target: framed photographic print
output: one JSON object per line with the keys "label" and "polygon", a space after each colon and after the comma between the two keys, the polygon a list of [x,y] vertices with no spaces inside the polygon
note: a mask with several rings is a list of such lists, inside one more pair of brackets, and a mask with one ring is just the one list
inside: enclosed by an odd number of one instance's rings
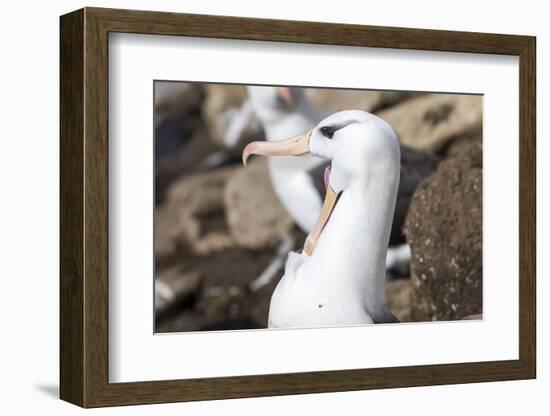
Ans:
{"label": "framed photographic print", "polygon": [[536,377],[535,290],[535,37],[90,8],[61,16],[61,383],[60,398],[83,407],[91,407],[522,379]]}

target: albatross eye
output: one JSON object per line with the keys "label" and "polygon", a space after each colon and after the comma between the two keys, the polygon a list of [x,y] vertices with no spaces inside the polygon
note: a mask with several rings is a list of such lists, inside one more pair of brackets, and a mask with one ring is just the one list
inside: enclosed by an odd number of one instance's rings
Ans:
{"label": "albatross eye", "polygon": [[326,138],[332,139],[334,134],[336,130],[334,127],[328,126],[323,126],[325,127],[321,127],[320,130],[323,136],[328,137]]}

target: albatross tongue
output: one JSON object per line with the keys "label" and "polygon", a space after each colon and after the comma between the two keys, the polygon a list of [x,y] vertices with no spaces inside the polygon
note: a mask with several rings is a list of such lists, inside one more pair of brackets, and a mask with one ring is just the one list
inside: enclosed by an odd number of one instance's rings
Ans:
{"label": "albatross tongue", "polygon": [[324,174],[324,181],[325,189],[328,188],[331,171],[331,167],[329,166],[328,165],[325,169]]}

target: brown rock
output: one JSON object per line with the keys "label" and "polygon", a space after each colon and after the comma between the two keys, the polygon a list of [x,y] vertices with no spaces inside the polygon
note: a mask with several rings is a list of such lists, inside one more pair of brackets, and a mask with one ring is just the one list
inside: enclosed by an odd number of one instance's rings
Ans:
{"label": "brown rock", "polygon": [[189,139],[180,145],[172,149],[161,158],[157,159],[155,165],[155,199],[158,204],[164,199],[166,192],[173,182],[179,179],[182,175],[196,173],[202,169],[201,163],[218,148],[212,143],[202,123],[195,123],[197,125],[189,135]]}
{"label": "brown rock", "polygon": [[165,203],[157,208],[155,215],[155,254],[157,259],[173,255],[178,245],[184,245],[196,254],[207,254],[235,245],[229,233],[225,219],[225,207],[223,199],[224,189],[231,174],[235,172],[235,168],[226,168],[209,173],[193,176],[183,177],[172,185],[167,195]]}
{"label": "brown rock", "polygon": [[459,136],[451,140],[446,147],[444,151],[445,156],[448,157],[457,156],[461,154],[470,152],[474,149],[478,149],[481,154],[482,138],[482,134],[481,130],[476,130]]}
{"label": "brown rock", "polygon": [[482,184],[481,153],[474,150],[446,160],[440,163],[435,173],[421,183],[413,197],[405,225],[405,232],[412,251],[411,267],[412,289],[412,320],[451,320],[460,319],[468,315],[482,313]]}
{"label": "brown rock", "polygon": [[389,123],[394,129],[400,139],[401,143],[412,147],[418,150],[431,151],[437,151],[443,148],[452,138],[470,131],[481,129],[482,119],[482,97],[475,95],[429,94],[410,99],[398,105],[379,112],[378,115]]}
{"label": "brown rock", "polygon": [[305,93],[311,104],[316,107],[331,113],[351,109],[357,109],[372,112],[394,105],[413,95],[413,93],[392,91],[356,90],[321,88],[306,88]]}
{"label": "brown rock", "polygon": [[350,109],[357,109],[371,112],[381,107],[384,101],[384,92],[379,91],[357,90],[350,90],[322,88],[308,88],[305,92],[306,96],[310,101],[312,105],[323,110],[331,113]]}
{"label": "brown rock", "polygon": [[180,304],[179,309],[171,309],[172,313],[163,315],[157,320],[155,329],[159,332],[263,328],[267,327],[267,318],[270,299],[278,279],[274,280],[254,293],[248,289],[249,283],[258,277],[272,259],[273,253],[271,249],[253,252],[236,246],[206,256],[192,255],[186,252],[179,252],[176,260],[185,264],[185,270],[192,270],[200,274],[201,288],[189,301]]}
{"label": "brown rock", "polygon": [[155,308],[156,316],[159,318],[175,308],[190,301],[193,297],[197,295],[201,287],[201,280],[199,274],[195,271],[189,270],[185,270],[178,266],[161,271],[157,275],[155,281]]}
{"label": "brown rock", "polygon": [[155,259],[157,266],[166,259],[172,257],[176,252],[178,245],[181,240],[181,234],[177,226],[177,215],[172,206],[168,206],[166,204],[155,207],[154,230],[154,245]]}
{"label": "brown rock", "polygon": [[424,94],[416,92],[410,91],[383,91],[382,96],[382,104],[381,108],[375,109],[375,111],[380,111],[387,108],[394,106],[408,99],[419,96]]}
{"label": "brown rock", "polygon": [[226,218],[232,238],[241,246],[251,249],[260,249],[274,246],[292,227],[293,221],[286,211],[281,205],[272,188],[271,182],[267,165],[267,159],[254,159],[246,168],[241,168],[229,181],[225,191]]}
{"label": "brown rock", "polygon": [[400,179],[390,239],[390,244],[395,245],[405,243],[402,229],[413,195],[417,187],[421,182],[435,171],[436,167],[440,160],[440,158],[434,154],[417,151],[407,146],[401,145],[401,156]]}
{"label": "brown rock", "polygon": [[464,320],[482,320],[483,318],[482,314],[478,314],[474,315],[469,315],[461,319]]}
{"label": "brown rock", "polygon": [[[202,109],[202,116],[210,136],[214,143],[221,147],[224,147],[224,139],[234,118],[239,112],[243,103],[247,98],[246,88],[241,85],[233,85],[205,84],[206,96]],[[261,124],[253,112],[250,112],[247,117],[247,121],[244,128],[241,129],[240,136],[236,142],[238,143],[254,137],[260,137],[262,134]]]}
{"label": "brown rock", "polygon": [[176,82],[157,82],[155,84],[155,125],[157,127],[170,118],[183,117],[192,111],[198,108],[203,95],[202,84],[198,83]]}
{"label": "brown rock", "polygon": [[385,283],[385,294],[387,305],[390,310],[398,318],[400,322],[407,322],[411,320],[411,283],[410,279],[399,279],[391,281]]}

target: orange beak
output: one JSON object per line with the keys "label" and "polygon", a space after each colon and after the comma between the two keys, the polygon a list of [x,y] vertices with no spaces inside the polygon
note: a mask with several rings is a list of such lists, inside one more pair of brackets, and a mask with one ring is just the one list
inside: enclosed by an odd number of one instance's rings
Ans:
{"label": "orange beak", "polygon": [[[302,155],[309,153],[309,139],[311,134],[311,130],[286,140],[269,142],[265,141],[252,142],[245,147],[242,154],[242,160],[245,167],[248,159],[252,155],[279,156]],[[328,185],[326,191],[324,202],[317,220],[313,228],[307,237],[304,247],[304,253],[311,257],[318,240],[328,221],[336,205],[339,195]]]}
{"label": "orange beak", "polygon": [[304,253],[310,256],[312,255],[318,240],[328,221],[335,207],[340,194],[335,192],[329,184],[326,189],[325,199],[318,218],[314,226],[307,237],[304,246]]}
{"label": "orange beak", "polygon": [[243,164],[246,166],[248,158],[252,155],[278,156],[299,155],[309,154],[309,139],[312,131],[310,130],[289,139],[278,141],[274,141],[270,142],[266,141],[262,141],[252,142],[247,145],[243,151],[242,156]]}

